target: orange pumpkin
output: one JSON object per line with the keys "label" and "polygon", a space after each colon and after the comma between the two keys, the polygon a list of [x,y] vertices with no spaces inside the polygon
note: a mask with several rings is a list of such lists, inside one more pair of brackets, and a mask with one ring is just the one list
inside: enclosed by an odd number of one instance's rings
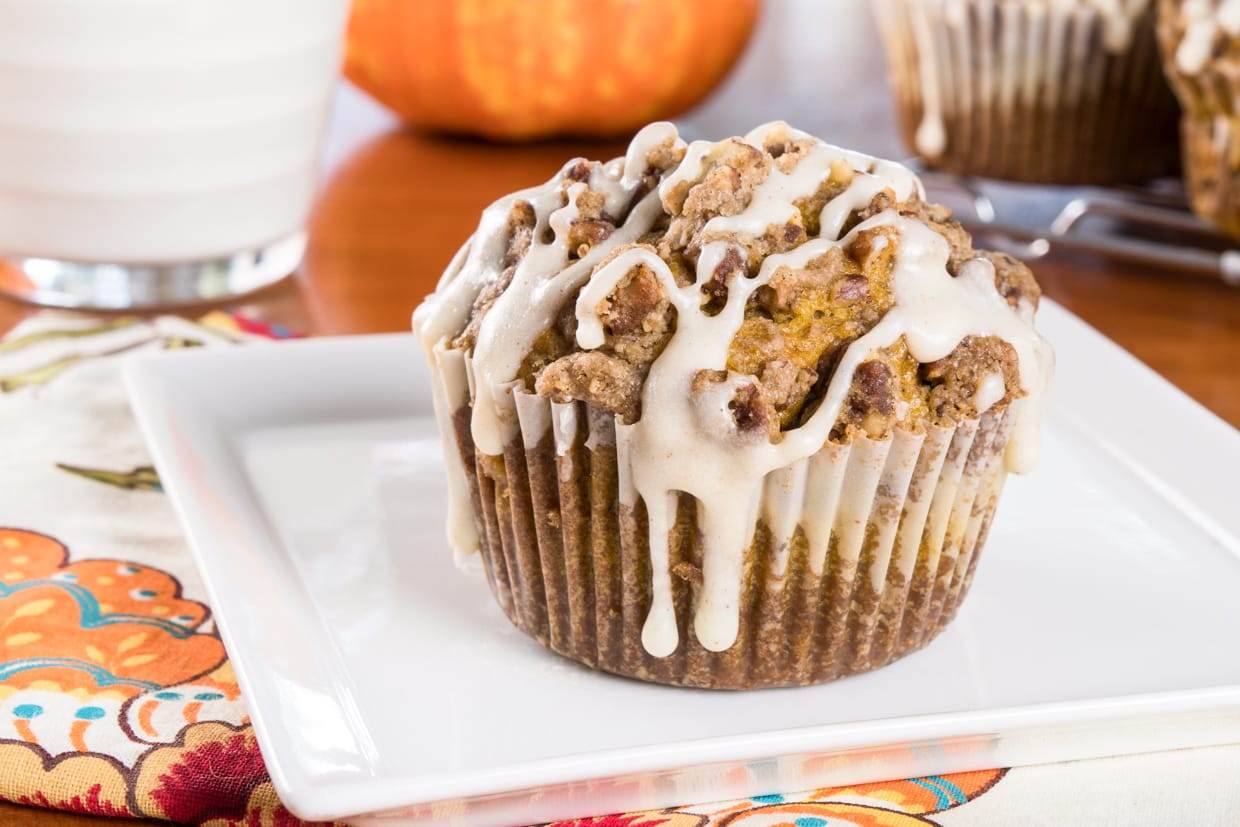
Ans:
{"label": "orange pumpkin", "polygon": [[530,139],[555,135],[611,136],[626,133],[647,122],[675,115],[696,103],[712,89],[736,60],[753,28],[759,0],[353,0],[345,70],[351,80],[415,126],[510,140]]}

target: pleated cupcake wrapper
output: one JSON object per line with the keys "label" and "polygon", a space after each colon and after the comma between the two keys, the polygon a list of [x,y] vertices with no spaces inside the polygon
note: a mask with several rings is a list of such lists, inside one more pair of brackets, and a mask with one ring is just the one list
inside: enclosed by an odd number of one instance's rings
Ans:
{"label": "pleated cupcake wrapper", "polygon": [[1152,8],[1137,19],[1126,48],[1107,48],[1103,16],[1088,4],[1055,4],[993,0],[876,0],[874,7],[886,50],[905,142],[916,150],[916,135],[929,113],[940,112],[946,139],[942,151],[926,159],[930,165],[957,173],[1036,182],[1097,183],[1143,180],[1175,169],[1178,159],[1175,126],[1178,110],[1162,73],[1153,30]]}
{"label": "pleated cupcake wrapper", "polygon": [[[505,614],[519,628],[558,653],[597,668],[650,681],[713,688],[742,688],[816,683],[880,666],[928,643],[954,615],[970,582],[1004,479],[1002,457],[1012,423],[1001,411],[953,428],[933,427],[922,433],[899,431],[885,440],[858,439],[847,445],[828,443],[817,454],[768,474],[759,500],[749,504],[756,530],[743,564],[739,638],[729,650],[711,653],[697,642],[691,622],[700,587],[701,555],[692,497],[677,494],[669,547],[680,646],[668,658],[651,657],[642,646],[641,634],[651,602],[651,568],[645,509],[623,462],[634,427],[584,403],[554,403],[509,384],[491,388],[506,428],[504,454],[490,457],[475,450],[470,431],[470,404],[462,404],[444,421],[461,456],[480,535],[480,552],[488,583]],[[478,394],[469,358],[449,350],[438,353],[436,377],[447,400],[467,386],[471,400]]]}

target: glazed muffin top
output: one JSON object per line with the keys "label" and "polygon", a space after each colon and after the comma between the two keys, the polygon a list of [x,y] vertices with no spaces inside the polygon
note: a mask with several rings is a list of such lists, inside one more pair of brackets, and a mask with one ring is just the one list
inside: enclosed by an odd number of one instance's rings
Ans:
{"label": "glazed muffin top", "polygon": [[[1027,267],[1008,256],[974,250],[967,234],[942,207],[927,204],[918,178],[903,166],[834,147],[777,121],[735,139],[685,144],[670,123],[654,123],[637,134],[624,158],[605,163],[572,160],[544,185],[507,196],[488,207],[476,232],[450,264],[436,292],[415,312],[414,326],[433,361],[465,355],[471,382],[443,388],[438,402],[451,413],[470,405],[472,442],[480,453],[498,455],[519,435],[511,393],[534,393],[561,403],[578,399],[615,414],[626,445],[623,475],[646,504],[655,571],[666,542],[666,493],[685,492],[697,497],[704,545],[733,560],[753,534],[753,504],[766,473],[814,454],[826,444],[951,426],[993,411],[1016,420],[1006,459],[1013,470],[1028,468],[1036,448],[1039,401],[1051,371],[1052,354],[1032,325],[1040,291]],[[721,651],[735,638],[735,595],[708,582],[694,622],[702,645]],[[653,655],[675,647],[674,618],[643,637]]]}
{"label": "glazed muffin top", "polygon": [[[711,395],[731,385],[735,438],[779,442],[785,432],[802,427],[818,412],[846,351],[859,356],[829,436],[845,441],[858,432],[881,439],[893,429],[955,424],[1028,394],[1037,384],[1029,364],[1022,382],[1019,347],[994,331],[968,331],[944,353],[913,353],[906,335],[873,338],[865,353],[852,344],[870,332],[898,305],[895,278],[902,246],[921,241],[934,249],[909,253],[944,254],[944,285],[993,284],[993,290],[956,290],[976,317],[994,313],[973,296],[1005,303],[1008,324],[1028,332],[1041,293],[1027,265],[1005,254],[974,250],[970,238],[944,207],[925,203],[918,179],[903,166],[831,147],[782,123],[764,125],[743,138],[685,146],[671,125],[659,123],[638,133],[626,158],[608,163],[571,160],[546,186],[508,196],[489,207],[478,232],[450,267],[439,289],[418,312],[420,327],[446,338],[442,345],[476,353],[487,319],[504,344],[503,365],[484,377],[492,383],[511,382],[560,402],[583,400],[633,423],[641,418],[645,380],[687,314],[723,320],[701,324],[730,331],[723,352],[706,354],[704,340],[694,344],[702,359],[683,395]],[[480,446],[497,444],[474,433]]]}

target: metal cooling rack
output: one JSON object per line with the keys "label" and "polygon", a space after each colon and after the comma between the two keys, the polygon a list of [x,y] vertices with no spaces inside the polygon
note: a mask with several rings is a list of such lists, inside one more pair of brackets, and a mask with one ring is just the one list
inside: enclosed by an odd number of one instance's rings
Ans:
{"label": "metal cooling rack", "polygon": [[929,199],[949,206],[971,234],[984,237],[987,245],[1027,260],[1042,258],[1054,249],[1085,252],[1171,271],[1211,277],[1240,288],[1240,251],[1236,241],[1222,235],[1190,212],[1180,181],[1169,180],[1138,188],[1055,187],[1015,184],[963,177],[929,170],[913,162],[927,189]]}

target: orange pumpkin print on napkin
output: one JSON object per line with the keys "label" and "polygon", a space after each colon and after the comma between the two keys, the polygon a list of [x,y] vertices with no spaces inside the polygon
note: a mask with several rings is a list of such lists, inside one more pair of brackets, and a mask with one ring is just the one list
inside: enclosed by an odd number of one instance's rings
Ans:
{"label": "orange pumpkin print on napkin", "polygon": [[249,724],[236,682],[219,637],[201,630],[210,615],[204,604],[182,598],[177,580],[157,568],[121,560],[89,559],[70,561],[68,549],[52,537],[26,530],[0,527],[0,764],[15,770],[0,782],[0,798],[97,814],[138,814],[135,768],[151,749],[176,742],[181,732],[201,722],[237,727]]}
{"label": "orange pumpkin print on napkin", "polygon": [[51,538],[30,532],[0,529],[0,658],[0,682],[11,688],[50,683],[65,691],[77,688],[113,688],[125,695],[178,683],[208,672],[224,659],[224,649],[217,637],[196,632],[208,615],[204,605],[181,598],[177,581],[159,570],[116,560],[84,560],[67,563],[67,548]]}

